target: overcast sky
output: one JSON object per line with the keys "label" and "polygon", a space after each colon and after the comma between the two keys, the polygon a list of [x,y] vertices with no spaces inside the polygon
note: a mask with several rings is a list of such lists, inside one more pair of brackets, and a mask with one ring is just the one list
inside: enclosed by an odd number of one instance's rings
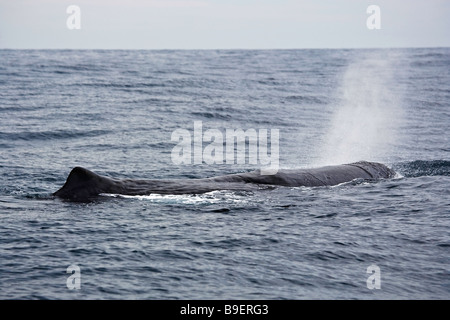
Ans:
{"label": "overcast sky", "polygon": [[[0,48],[44,48],[157,49],[286,48],[349,48],[372,47],[423,47],[450,46],[450,0],[298,0],[70,0],[0,0]],[[366,11],[369,5],[379,5],[381,29],[368,30],[366,22],[370,15]],[[69,5],[77,5],[80,9],[80,29],[69,29],[66,23],[70,15],[65,11]]]}

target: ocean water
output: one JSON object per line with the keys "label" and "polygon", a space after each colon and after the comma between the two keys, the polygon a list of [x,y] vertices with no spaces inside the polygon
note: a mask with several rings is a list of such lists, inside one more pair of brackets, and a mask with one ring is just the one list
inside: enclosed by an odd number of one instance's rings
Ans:
{"label": "ocean water", "polygon": [[[204,51],[0,50],[0,299],[450,299],[449,257],[450,249],[449,219],[450,199],[450,48],[425,48],[421,49],[328,50],[232,50]],[[82,166],[100,174],[118,178],[198,178],[254,170],[258,164],[175,164],[171,156],[175,144],[170,137],[177,128],[193,131],[194,121],[201,121],[204,129],[279,129],[279,167],[301,168],[363,160],[383,162],[398,172],[397,178],[372,182],[356,181],[332,187],[304,188],[282,187],[251,192],[218,191],[200,195],[103,196],[91,203],[74,203],[52,198],[51,194],[63,185],[72,167]],[[79,289],[69,289],[73,275],[80,275]],[[79,273],[66,272],[69,266],[78,266]],[[379,270],[372,274],[369,267],[375,265]],[[380,288],[369,288],[368,281]]]}

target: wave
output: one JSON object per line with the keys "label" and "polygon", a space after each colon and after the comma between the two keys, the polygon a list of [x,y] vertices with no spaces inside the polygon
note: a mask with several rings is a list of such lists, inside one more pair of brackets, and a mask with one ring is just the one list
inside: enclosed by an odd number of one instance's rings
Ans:
{"label": "wave", "polygon": [[[448,56],[448,52],[443,52],[440,50],[441,52],[430,52],[418,53],[413,55],[413,58],[447,58]],[[449,48],[444,48],[447,49]]]}
{"label": "wave", "polygon": [[405,177],[410,177],[433,176],[450,176],[450,161],[444,160],[417,160],[413,161],[395,163],[391,168]]}
{"label": "wave", "polygon": [[108,71],[108,68],[102,66],[97,64],[87,63],[67,64],[63,63],[59,63],[56,61],[49,61],[46,63],[34,64],[24,66],[29,68],[33,72],[41,72],[47,74],[47,73],[64,74],[72,74],[85,71],[86,72],[101,72]]}
{"label": "wave", "polygon": [[313,104],[325,104],[329,102],[328,100],[330,100],[327,98],[322,96],[304,95],[289,95],[291,96],[287,96],[285,99],[289,101],[293,101],[297,102]]}
{"label": "wave", "polygon": [[232,118],[233,117],[229,114],[223,114],[216,112],[192,112],[191,114],[197,117],[203,117],[209,119],[219,119],[228,120]]}
{"label": "wave", "polygon": [[100,88],[104,88],[123,89],[130,90],[144,88],[160,87],[164,87],[167,86],[163,83],[148,83],[144,82],[124,83],[126,82],[120,83],[109,82],[105,81],[95,82],[83,82],[76,85],[83,87],[84,86],[89,87]]}
{"label": "wave", "polygon": [[110,131],[102,130],[77,131],[73,130],[68,131],[66,130],[57,130],[55,131],[42,131],[36,132],[32,131],[14,132],[0,132],[0,140],[13,141],[19,140],[28,141],[40,140],[61,139],[79,138],[86,137],[91,137],[98,136],[110,133]]}

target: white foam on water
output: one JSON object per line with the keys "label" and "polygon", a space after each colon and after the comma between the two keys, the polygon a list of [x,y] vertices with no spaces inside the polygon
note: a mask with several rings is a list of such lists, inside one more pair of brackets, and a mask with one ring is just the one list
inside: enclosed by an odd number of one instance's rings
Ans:
{"label": "white foam on water", "polygon": [[248,195],[243,195],[237,194],[233,192],[223,191],[213,191],[207,193],[195,195],[186,194],[178,195],[163,195],[159,194],[139,195],[132,195],[110,194],[106,193],[100,195],[102,196],[113,197],[141,200],[157,203],[189,204],[204,204],[227,203],[240,203],[248,201]]}

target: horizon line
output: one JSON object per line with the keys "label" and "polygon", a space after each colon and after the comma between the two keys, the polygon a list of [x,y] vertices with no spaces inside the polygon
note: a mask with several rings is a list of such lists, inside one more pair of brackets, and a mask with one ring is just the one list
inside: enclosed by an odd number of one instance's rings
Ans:
{"label": "horizon line", "polygon": [[362,50],[385,49],[439,49],[450,48],[450,46],[435,45],[437,46],[402,46],[394,47],[396,46],[362,47],[290,47],[282,48],[284,47],[276,48],[244,48],[240,47],[220,48],[31,48],[33,47],[28,48],[8,47],[0,48],[0,50],[64,50],[68,51],[70,50],[101,51],[99,50],[108,51],[117,51],[121,50],[126,51],[204,51],[237,50],[243,51],[270,50],[340,50]]}

